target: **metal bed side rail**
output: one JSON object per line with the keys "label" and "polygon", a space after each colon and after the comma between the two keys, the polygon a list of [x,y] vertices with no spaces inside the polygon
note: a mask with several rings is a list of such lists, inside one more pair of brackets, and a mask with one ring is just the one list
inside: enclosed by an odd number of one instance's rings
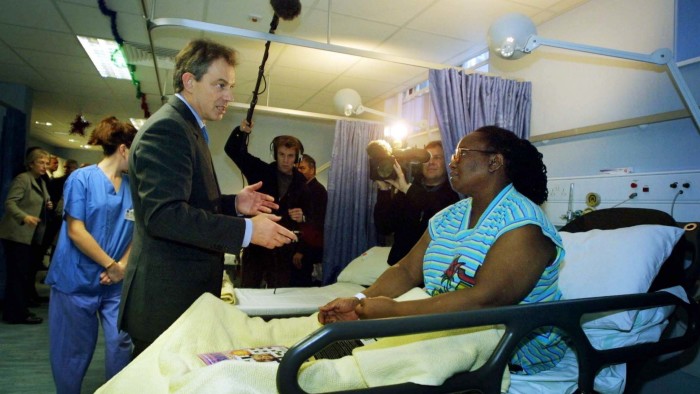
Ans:
{"label": "metal bed side rail", "polygon": [[[593,382],[599,370],[609,365],[622,363],[635,359],[674,352],[691,347],[700,337],[700,306],[693,300],[688,303],[667,292],[650,293],[600,297],[501,307],[461,312],[333,323],[320,328],[290,348],[280,363],[276,380],[278,391],[283,394],[293,394],[306,393],[299,385],[297,377],[300,366],[324,347],[337,340],[375,337],[379,338],[460,328],[494,325],[505,325],[505,332],[494,352],[484,365],[475,370],[459,372],[447,380],[440,386],[428,386],[409,383],[356,390],[342,391],[346,393],[394,393],[398,392],[435,393],[465,392],[472,393],[499,393],[502,375],[519,342],[535,329],[544,326],[556,326],[568,334],[579,364],[579,392],[593,393]],[[581,326],[582,315],[600,312],[645,309],[671,305],[676,306],[675,312],[684,311],[687,328],[683,334],[672,338],[662,338],[658,342],[638,344],[610,349],[596,349],[592,347]]]}

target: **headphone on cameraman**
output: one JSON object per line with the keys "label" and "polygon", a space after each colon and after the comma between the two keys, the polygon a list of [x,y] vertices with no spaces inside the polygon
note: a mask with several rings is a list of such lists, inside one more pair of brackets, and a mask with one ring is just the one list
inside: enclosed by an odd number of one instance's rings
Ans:
{"label": "headphone on cameraman", "polygon": [[299,139],[293,136],[289,135],[281,135],[274,138],[273,139],[270,145],[270,151],[273,156],[274,160],[277,160],[277,152],[279,145],[285,142],[290,142],[298,146],[295,159],[295,163],[298,164],[301,160],[304,153],[304,149],[303,145]]}

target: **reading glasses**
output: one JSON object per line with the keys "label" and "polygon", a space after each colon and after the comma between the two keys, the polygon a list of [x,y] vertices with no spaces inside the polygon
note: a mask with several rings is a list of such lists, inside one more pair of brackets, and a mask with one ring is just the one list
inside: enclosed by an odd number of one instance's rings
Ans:
{"label": "reading glasses", "polygon": [[451,156],[452,159],[455,163],[459,163],[462,158],[466,157],[467,153],[470,152],[477,152],[487,154],[493,154],[498,152],[491,150],[470,149],[468,148],[456,148],[455,153]]}

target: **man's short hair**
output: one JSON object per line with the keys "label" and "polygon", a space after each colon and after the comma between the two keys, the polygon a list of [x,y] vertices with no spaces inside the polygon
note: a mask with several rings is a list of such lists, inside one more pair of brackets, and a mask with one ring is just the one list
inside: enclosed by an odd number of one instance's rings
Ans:
{"label": "man's short hair", "polygon": [[182,77],[186,72],[192,73],[196,81],[200,81],[202,77],[208,70],[211,64],[218,59],[223,58],[230,66],[236,66],[237,62],[236,51],[231,48],[207,39],[197,39],[191,41],[176,55],[175,62],[175,69],[173,77],[173,85],[175,92],[181,92],[184,88]]}
{"label": "man's short hair", "polygon": [[314,159],[309,155],[308,154],[304,154],[302,155],[302,159],[301,161],[308,163],[309,167],[315,170],[316,168],[316,163]]}
{"label": "man's short hair", "polygon": [[281,135],[274,138],[271,143],[270,148],[273,154],[275,160],[277,160],[277,152],[280,147],[284,147],[290,149],[294,149],[296,153],[295,161],[298,162],[305,151],[303,145],[299,139],[293,136],[289,135]]}

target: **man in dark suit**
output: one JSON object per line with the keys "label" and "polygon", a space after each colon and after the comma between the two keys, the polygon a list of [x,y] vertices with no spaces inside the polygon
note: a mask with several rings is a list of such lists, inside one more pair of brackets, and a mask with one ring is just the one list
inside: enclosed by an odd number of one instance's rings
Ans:
{"label": "man in dark suit", "polygon": [[299,222],[301,233],[301,238],[293,258],[293,262],[296,269],[292,271],[291,287],[308,287],[313,285],[314,281],[319,282],[322,278],[321,270],[324,250],[324,226],[328,195],[326,189],[316,178],[316,160],[304,153],[300,162],[297,166],[297,170],[305,177],[311,198],[311,211],[306,214],[297,208],[288,210],[293,221]]}
{"label": "man in dark suit", "polygon": [[[174,78],[176,95],[151,116],[138,133],[130,149],[129,170],[134,208],[135,232],[122,292],[119,320],[120,327],[129,333],[134,343],[134,356],[138,355],[164,331],[205,291],[220,296],[225,252],[235,254],[250,243],[269,248],[277,247],[298,240],[293,233],[276,223],[280,217],[263,214],[277,208],[271,196],[258,193],[261,183],[248,186],[237,195],[221,195],[209,150],[205,122],[221,120],[233,96],[231,90],[235,82],[235,53],[232,49],[208,40],[193,40],[177,54]],[[237,214],[254,215],[251,219],[241,218]]]}

